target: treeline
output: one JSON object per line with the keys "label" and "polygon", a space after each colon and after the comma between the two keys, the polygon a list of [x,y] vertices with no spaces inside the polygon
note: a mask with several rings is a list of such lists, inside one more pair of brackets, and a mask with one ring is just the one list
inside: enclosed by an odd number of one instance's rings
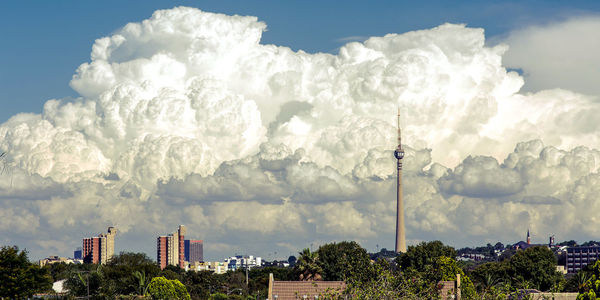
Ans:
{"label": "treeline", "polygon": [[379,255],[370,254],[356,242],[346,242],[325,244],[313,252],[306,248],[300,253],[295,266],[288,268],[270,267],[250,269],[246,275],[245,269],[218,275],[207,271],[193,272],[170,266],[162,270],[149,257],[141,253],[122,253],[114,257],[105,265],[50,264],[42,268],[29,262],[25,251],[20,251],[15,247],[3,247],[0,254],[0,298],[17,299],[30,297],[35,293],[50,293],[52,282],[65,280],[64,287],[69,291],[65,298],[85,297],[89,294],[91,299],[263,299],[267,297],[269,273],[273,273],[276,280],[344,280],[347,284],[345,295],[323,295],[322,299],[336,299],[348,296],[353,299],[435,299],[439,297],[438,282],[444,280],[454,280],[460,273],[463,299],[506,299],[524,289],[534,289],[553,292],[581,292],[583,299],[597,292],[596,278],[600,278],[600,264],[590,266],[576,275],[568,278],[556,271],[556,256],[546,247],[534,247],[518,251],[512,256],[501,261],[484,263],[476,266],[456,262],[457,250],[438,241],[434,241],[408,247],[407,253],[394,257],[386,249]]}

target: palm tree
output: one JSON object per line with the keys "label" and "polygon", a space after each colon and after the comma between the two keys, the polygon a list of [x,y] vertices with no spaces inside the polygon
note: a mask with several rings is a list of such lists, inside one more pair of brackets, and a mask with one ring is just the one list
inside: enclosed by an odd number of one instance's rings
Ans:
{"label": "palm tree", "polygon": [[297,270],[300,272],[299,278],[301,281],[305,281],[322,280],[321,273],[322,273],[322,269],[318,263],[318,252],[311,252],[309,248],[305,248],[300,252],[300,256],[296,263]]}
{"label": "palm tree", "polygon": [[143,271],[141,272],[136,270],[133,274],[138,280],[139,295],[143,296],[146,295],[148,286],[148,282],[145,271]]}
{"label": "palm tree", "polygon": [[491,273],[486,273],[481,283],[482,291],[481,299],[486,299],[485,297],[488,292],[489,292],[499,284],[501,283],[501,279]]}

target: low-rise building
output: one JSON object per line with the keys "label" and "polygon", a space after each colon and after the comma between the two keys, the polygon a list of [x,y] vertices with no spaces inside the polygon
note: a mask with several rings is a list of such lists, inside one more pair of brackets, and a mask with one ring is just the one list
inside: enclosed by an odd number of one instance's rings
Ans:
{"label": "low-rise building", "polygon": [[228,271],[228,267],[227,263],[223,262],[193,262],[195,263],[190,263],[188,269],[185,270],[200,271],[209,271],[218,274],[223,274],[227,272]]}
{"label": "low-rise building", "polygon": [[61,263],[70,264],[74,264],[72,263],[78,264],[83,263],[83,260],[79,259],[75,259],[62,257],[56,256],[49,256],[49,257],[42,259],[38,261],[39,266],[42,267],[48,264]]}
{"label": "low-rise building", "polygon": [[224,260],[227,265],[229,270],[234,271],[241,268],[244,269],[249,269],[262,266],[262,261],[261,257],[255,257],[251,255],[249,256],[234,256]]}

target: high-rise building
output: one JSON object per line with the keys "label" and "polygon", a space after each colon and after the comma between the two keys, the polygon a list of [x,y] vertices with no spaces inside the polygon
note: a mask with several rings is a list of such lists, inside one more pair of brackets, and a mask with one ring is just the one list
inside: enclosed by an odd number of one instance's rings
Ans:
{"label": "high-rise building", "polygon": [[74,249],[74,254],[73,258],[76,259],[83,259],[82,254],[82,249],[83,248],[79,247],[75,250]]}
{"label": "high-rise building", "polygon": [[114,255],[114,239],[118,230],[114,227],[108,227],[108,233],[102,233],[95,237],[85,238],[83,240],[82,254],[84,263],[103,264],[107,263]]}
{"label": "high-rise building", "polygon": [[157,261],[161,269],[164,269],[167,265],[171,265],[178,266],[181,268],[185,268],[185,251],[184,236],[186,233],[186,228],[184,225],[180,225],[177,232],[172,233],[165,236],[159,236],[157,239]]}
{"label": "high-rise building", "polygon": [[185,261],[190,262],[188,263],[193,264],[196,262],[203,262],[203,241],[201,240],[185,240]]}
{"label": "high-rise building", "polygon": [[404,223],[404,219],[402,183],[402,160],[404,156],[404,150],[402,149],[401,140],[400,115],[400,111],[398,110],[397,124],[398,134],[398,143],[397,148],[394,152],[394,155],[397,160],[397,210],[396,231],[396,235],[395,252],[406,252],[405,230]]}

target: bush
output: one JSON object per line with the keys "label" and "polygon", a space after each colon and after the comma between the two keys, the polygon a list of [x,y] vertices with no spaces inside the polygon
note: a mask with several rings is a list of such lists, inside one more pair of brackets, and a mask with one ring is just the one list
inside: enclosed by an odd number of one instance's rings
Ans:
{"label": "bush", "polygon": [[163,277],[154,277],[148,287],[148,293],[152,298],[156,300],[161,299],[180,299],[189,300],[190,296],[185,286],[178,280],[170,280]]}

